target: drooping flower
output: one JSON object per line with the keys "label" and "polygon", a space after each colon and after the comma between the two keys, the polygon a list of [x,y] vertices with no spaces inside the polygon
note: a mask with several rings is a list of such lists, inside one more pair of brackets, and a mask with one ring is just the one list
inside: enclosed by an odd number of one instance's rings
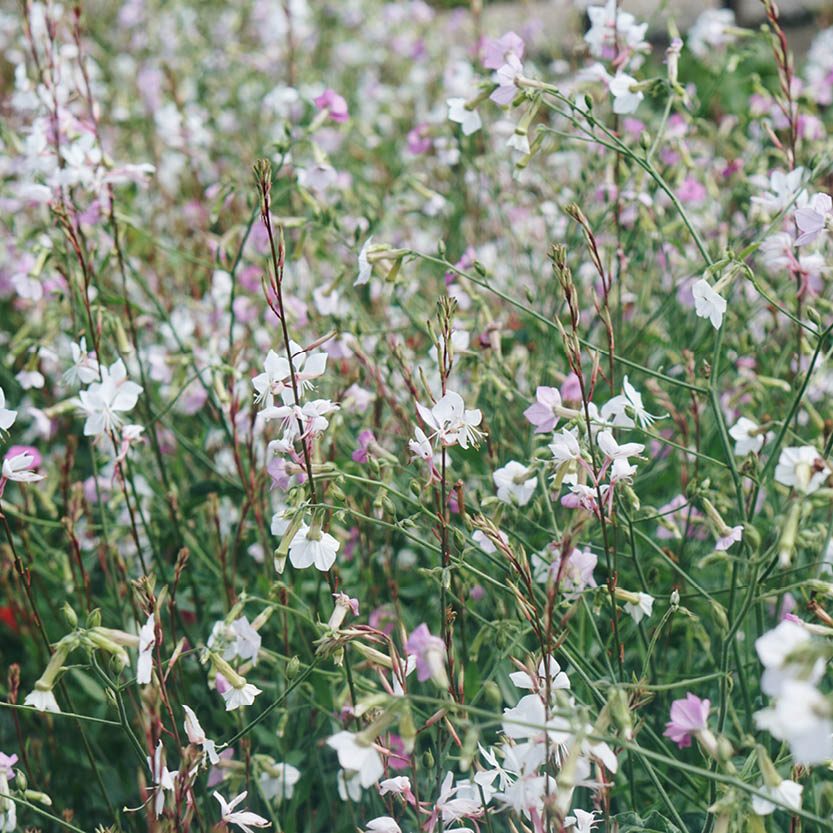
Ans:
{"label": "drooping flower", "polygon": [[329,117],[334,121],[342,123],[349,119],[349,113],[347,104],[344,98],[338,94],[331,88],[327,88],[322,94],[314,98],[314,102],[320,111],[326,110]]}
{"label": "drooping flower", "polygon": [[158,740],[153,756],[147,756],[148,767],[151,771],[155,791],[154,808],[154,815],[159,818],[164,808],[165,796],[165,791],[174,791],[176,786],[175,781],[179,771],[169,771],[164,761],[164,750],[161,740]]}
{"label": "drooping flower", "polygon": [[547,682],[547,676],[549,676],[551,690],[560,689],[569,689],[571,684],[566,672],[562,671],[560,665],[554,657],[550,656],[547,663],[550,668],[546,669],[543,659],[539,662],[536,681],[534,680],[527,671],[519,671],[508,674],[510,679],[517,688],[540,691],[545,691]]}
{"label": "drooping flower", "polygon": [[700,279],[693,285],[692,292],[694,297],[696,316],[704,318],[709,318],[714,328],[719,330],[727,307],[727,302],[720,294],[715,291],[705,279]]}
{"label": "drooping flower", "polygon": [[746,417],[740,417],[737,421],[729,430],[729,434],[735,442],[734,453],[738,456],[745,456],[751,452],[757,454],[761,449],[765,441],[764,434],[758,430],[758,425],[752,420]]}
{"label": "drooping flower", "polygon": [[259,784],[264,796],[268,800],[275,800],[279,803],[284,799],[289,800],[293,794],[295,784],[300,780],[301,774],[297,768],[287,763],[263,764],[263,771],[259,778]]}
{"label": "drooping flower", "polygon": [[479,130],[482,125],[481,119],[476,109],[469,109],[464,98],[453,97],[446,100],[449,109],[448,116],[449,120],[460,124],[463,134],[467,136]]}
{"label": "drooping flower", "polygon": [[372,235],[366,240],[361,249],[358,256],[358,265],[359,271],[356,279],[353,285],[362,285],[367,283],[370,279],[372,271],[372,265],[369,260],[368,256],[368,252],[372,239]]}
{"label": "drooping flower", "polygon": [[537,478],[532,470],[517,461],[511,461],[493,473],[493,480],[497,489],[497,496],[500,501],[510,504],[515,501],[519,506],[525,506],[531,498],[536,488]]}
{"label": "drooping flower", "polygon": [[340,544],[333,536],[321,530],[303,525],[292,539],[289,549],[289,559],[295,569],[302,569],[314,565],[319,571],[326,572],[331,568],[335,560]]}
{"label": "drooping flower", "polygon": [[183,705],[185,715],[184,728],[190,743],[201,747],[212,765],[219,763],[219,756],[216,751],[216,746],[214,741],[207,738],[206,734],[195,713],[188,705]]}
{"label": "drooping flower", "polygon": [[441,638],[432,635],[429,630],[427,624],[422,623],[411,634],[405,646],[407,652],[416,656],[418,680],[422,682],[430,678],[441,688],[447,687],[448,681],[445,665],[447,656],[445,644]]}
{"label": "drooping flower", "polygon": [[384,767],[379,753],[373,745],[360,740],[358,735],[345,730],[338,733],[328,739],[327,744],[337,752],[340,766],[349,772],[355,772],[362,787],[367,788],[376,782],[384,774]]}
{"label": "drooping flower", "polygon": [[[797,811],[801,809],[803,786],[791,780],[783,779],[779,784],[772,786],[764,785],[761,790],[771,797]],[[752,795],[751,802],[753,811],[758,815],[768,815],[778,809],[775,804],[758,795]]]}
{"label": "drooping flower", "polygon": [[670,737],[681,749],[691,745],[691,735],[707,728],[707,722],[710,710],[710,701],[706,699],[701,699],[689,691],[685,698],[676,700],[672,703],[670,711],[670,720],[666,725],[664,736]]}
{"label": "drooping flower", "polygon": [[506,58],[506,62],[495,72],[493,78],[498,86],[488,97],[499,105],[506,106],[510,105],[518,91],[515,78],[522,73],[523,68],[520,60],[516,55],[509,53]]}
{"label": "drooping flower", "polygon": [[609,81],[609,89],[613,97],[613,112],[617,114],[630,114],[636,111],[640,103],[644,98],[644,94],[639,90],[634,88],[638,83],[634,77],[620,71]]}
{"label": "drooping flower", "polygon": [[152,661],[153,651],[156,641],[155,630],[155,618],[153,613],[151,613],[142,627],[139,636],[139,655],[137,664],[136,681],[139,684],[149,684],[151,681]]}

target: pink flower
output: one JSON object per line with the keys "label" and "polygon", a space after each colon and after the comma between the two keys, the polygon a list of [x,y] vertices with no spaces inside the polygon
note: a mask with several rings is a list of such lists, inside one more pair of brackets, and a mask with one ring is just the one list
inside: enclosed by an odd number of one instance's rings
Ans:
{"label": "pink flower", "polygon": [[664,735],[669,737],[678,744],[680,749],[691,745],[691,734],[706,730],[710,707],[710,701],[706,699],[701,699],[689,692],[684,699],[675,700],[671,705],[670,714],[671,719],[666,725]]}
{"label": "pink flower", "polygon": [[489,98],[496,103],[502,106],[506,106],[510,105],[518,90],[515,81],[516,76],[522,74],[522,64],[516,55],[511,53],[507,55],[507,61],[494,73],[494,81],[499,85],[491,94]]}
{"label": "pink flower", "polygon": [[431,634],[426,623],[422,623],[411,634],[405,646],[406,652],[416,656],[418,680],[422,682],[432,678],[442,688],[448,684],[445,668],[446,656],[446,648],[442,639]]}
{"label": "pink flower", "polygon": [[741,540],[743,531],[743,525],[739,525],[725,530],[726,534],[719,537],[715,545],[715,549],[719,551],[727,550],[734,543]]}
{"label": "pink flower", "polygon": [[572,371],[565,379],[560,388],[560,392],[562,400],[572,402],[581,402],[581,387],[579,377]]}
{"label": "pink flower", "polygon": [[698,203],[703,201],[706,196],[706,190],[704,186],[693,178],[686,178],[679,187],[678,192],[678,196],[681,201],[685,203]]}
{"label": "pink flower", "polygon": [[408,132],[407,137],[407,145],[410,152],[414,154],[419,154],[427,152],[431,148],[432,142],[429,134],[430,128],[429,124],[421,123]]}
{"label": "pink flower", "polygon": [[524,411],[524,415],[528,421],[536,427],[534,433],[547,433],[553,431],[560,420],[554,410],[562,405],[561,395],[556,387],[538,386],[536,390],[536,401]]}
{"label": "pink flower", "polygon": [[314,99],[314,101],[319,110],[327,110],[330,118],[337,122],[346,122],[349,118],[348,108],[345,99],[331,88],[327,88],[323,93]]}
{"label": "pink flower", "polygon": [[498,39],[486,41],[483,50],[483,63],[486,68],[497,70],[505,64],[510,54],[515,56],[519,59],[523,57],[524,51],[524,41],[513,31],[509,31]]}
{"label": "pink flower", "polygon": [[352,452],[352,458],[355,462],[366,463],[370,454],[370,446],[376,442],[374,434],[371,430],[367,429],[360,433],[358,440],[359,445],[357,449]]}
{"label": "pink flower", "polygon": [[824,231],[827,221],[833,219],[833,201],[828,194],[817,193],[813,195],[806,206],[795,211],[795,221],[802,233],[796,240],[797,246],[812,242]]}

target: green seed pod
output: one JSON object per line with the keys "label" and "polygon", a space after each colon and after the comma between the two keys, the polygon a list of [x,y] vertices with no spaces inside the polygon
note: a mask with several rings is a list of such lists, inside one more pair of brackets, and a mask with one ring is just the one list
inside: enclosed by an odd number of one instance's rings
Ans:
{"label": "green seed pod", "polygon": [[286,671],[287,678],[292,679],[297,675],[300,668],[300,661],[297,655],[296,655],[291,658],[287,664]]}
{"label": "green seed pod", "polygon": [[422,762],[424,767],[428,770],[433,770],[435,764],[435,760],[430,748],[423,753],[422,758]]}

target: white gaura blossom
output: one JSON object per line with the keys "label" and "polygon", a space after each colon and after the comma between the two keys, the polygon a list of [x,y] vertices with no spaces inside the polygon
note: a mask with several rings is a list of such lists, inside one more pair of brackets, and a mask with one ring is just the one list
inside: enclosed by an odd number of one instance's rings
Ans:
{"label": "white gaura blossom", "polygon": [[800,447],[787,447],[782,450],[774,474],[775,480],[783,485],[795,488],[799,492],[808,495],[813,493],[821,487],[831,472],[830,467],[815,447],[809,445]]}
{"label": "white gaura blossom", "polygon": [[1,386],[0,388],[0,429],[6,431],[10,428],[15,421],[18,412],[5,407],[6,403],[5,394]]}
{"label": "white gaura blossom", "polygon": [[376,782],[384,773],[384,768],[380,755],[373,745],[359,741],[358,736],[348,731],[342,731],[328,738],[327,744],[337,752],[340,765],[346,771],[356,773],[362,787],[367,788]]}
{"label": "white gaura blossom", "polygon": [[507,464],[493,473],[493,480],[497,489],[497,496],[500,501],[509,504],[515,502],[520,506],[525,506],[529,501],[534,493],[537,481],[535,474],[531,469],[516,461],[511,461]]}
{"label": "white gaura blossom", "polygon": [[212,795],[219,801],[221,808],[221,820],[227,824],[233,824],[238,826],[246,833],[252,833],[252,828],[265,828],[271,826],[271,822],[254,812],[247,810],[235,811],[235,807],[247,798],[247,790],[240,794],[227,803],[223,797],[215,790]]}
{"label": "white gaura blossom", "polygon": [[219,762],[219,756],[216,751],[216,746],[213,740],[208,739],[194,711],[187,705],[183,705],[185,715],[184,728],[190,743],[201,747],[213,766]]}
{"label": "white gaura blossom", "polygon": [[88,389],[79,393],[81,407],[87,417],[84,427],[84,436],[97,436],[120,427],[122,421],[119,414],[133,410],[143,387],[127,379],[127,371],[123,361],[119,359],[108,368],[100,367],[101,381],[92,383]]}
{"label": "white gaura blossom", "polygon": [[155,645],[155,618],[153,613],[151,613],[142,627],[139,636],[139,653],[136,676],[136,682],[139,684],[149,684],[151,681],[152,661],[153,649]]}
{"label": "white gaura blossom", "polygon": [[527,671],[519,671],[511,673],[509,677],[515,686],[522,689],[544,691],[546,690],[547,676],[549,676],[551,690],[560,689],[570,689],[570,681],[566,673],[562,671],[560,665],[551,655],[548,659],[549,675],[542,659],[539,663],[537,673],[537,681],[533,679]]}
{"label": "white gaura blossom", "polygon": [[157,744],[153,757],[147,756],[148,766],[151,770],[155,790],[154,813],[157,818],[161,815],[165,800],[164,791],[175,791],[175,780],[179,771],[169,771],[163,761],[164,750],[160,739]]}
{"label": "white gaura blossom", "polygon": [[648,430],[655,420],[667,415],[652,415],[645,409],[641,393],[630,383],[627,374],[623,378],[623,393],[612,398],[603,405],[600,411],[600,421],[615,427],[635,427],[634,418],[641,427]]}
{"label": "white gaura blossom", "polygon": [[5,458],[2,465],[2,479],[20,482],[36,482],[44,479],[45,475],[39,474],[31,470],[35,459],[32,454],[24,453],[21,453]]}
{"label": "white gaura blossom", "polygon": [[291,368],[289,359],[269,349],[264,364],[264,372],[252,379],[252,384],[257,392],[255,403],[263,402],[265,408],[273,408],[275,396],[281,396],[285,405],[293,404],[294,395],[292,391],[291,370],[293,370],[299,394],[312,387],[312,379],[318,378],[326,371],[327,355],[324,351],[307,351],[294,341],[290,341],[290,348],[292,355],[292,363]]}
{"label": "white gaura blossom", "polygon": [[719,330],[727,307],[726,300],[717,292],[711,286],[705,279],[700,279],[693,285],[692,292],[695,302],[695,312],[698,317],[709,318],[714,328]]}
{"label": "white gaura blossom", "polygon": [[471,445],[476,446],[483,434],[477,427],[481,424],[482,416],[480,409],[466,409],[463,398],[455,391],[448,391],[438,402],[429,409],[417,401],[416,408],[424,422],[432,431],[430,439],[438,439],[442,446],[458,445],[464,449]]}
{"label": "white gaura blossom", "polygon": [[95,381],[99,376],[99,364],[94,354],[87,353],[86,340],[83,336],[78,343],[71,343],[72,366],[64,373],[63,378],[66,383],[72,385],[83,384],[87,385]]}
{"label": "white gaura blossom", "polygon": [[244,681],[243,685],[239,686],[230,685],[222,694],[226,707],[226,711],[231,711],[243,706],[247,706],[252,705],[256,696],[263,692],[254,685]]}

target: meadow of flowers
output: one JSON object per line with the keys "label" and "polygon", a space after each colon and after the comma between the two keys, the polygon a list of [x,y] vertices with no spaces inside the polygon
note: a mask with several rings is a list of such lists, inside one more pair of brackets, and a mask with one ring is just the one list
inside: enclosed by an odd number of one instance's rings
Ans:
{"label": "meadow of flowers", "polygon": [[417,0],[128,0],[75,3],[25,0],[1,13],[0,240],[0,831],[376,833],[590,833],[764,833],[833,830],[833,455],[833,141],[833,21],[822,16],[809,52],[794,59],[776,5],[765,0],[762,27],[740,28],[729,10],[706,10],[682,33],[666,13],[641,20],[616,3],[562,5],[558,40],[519,3],[513,29],[495,31],[478,1],[454,9]]}

